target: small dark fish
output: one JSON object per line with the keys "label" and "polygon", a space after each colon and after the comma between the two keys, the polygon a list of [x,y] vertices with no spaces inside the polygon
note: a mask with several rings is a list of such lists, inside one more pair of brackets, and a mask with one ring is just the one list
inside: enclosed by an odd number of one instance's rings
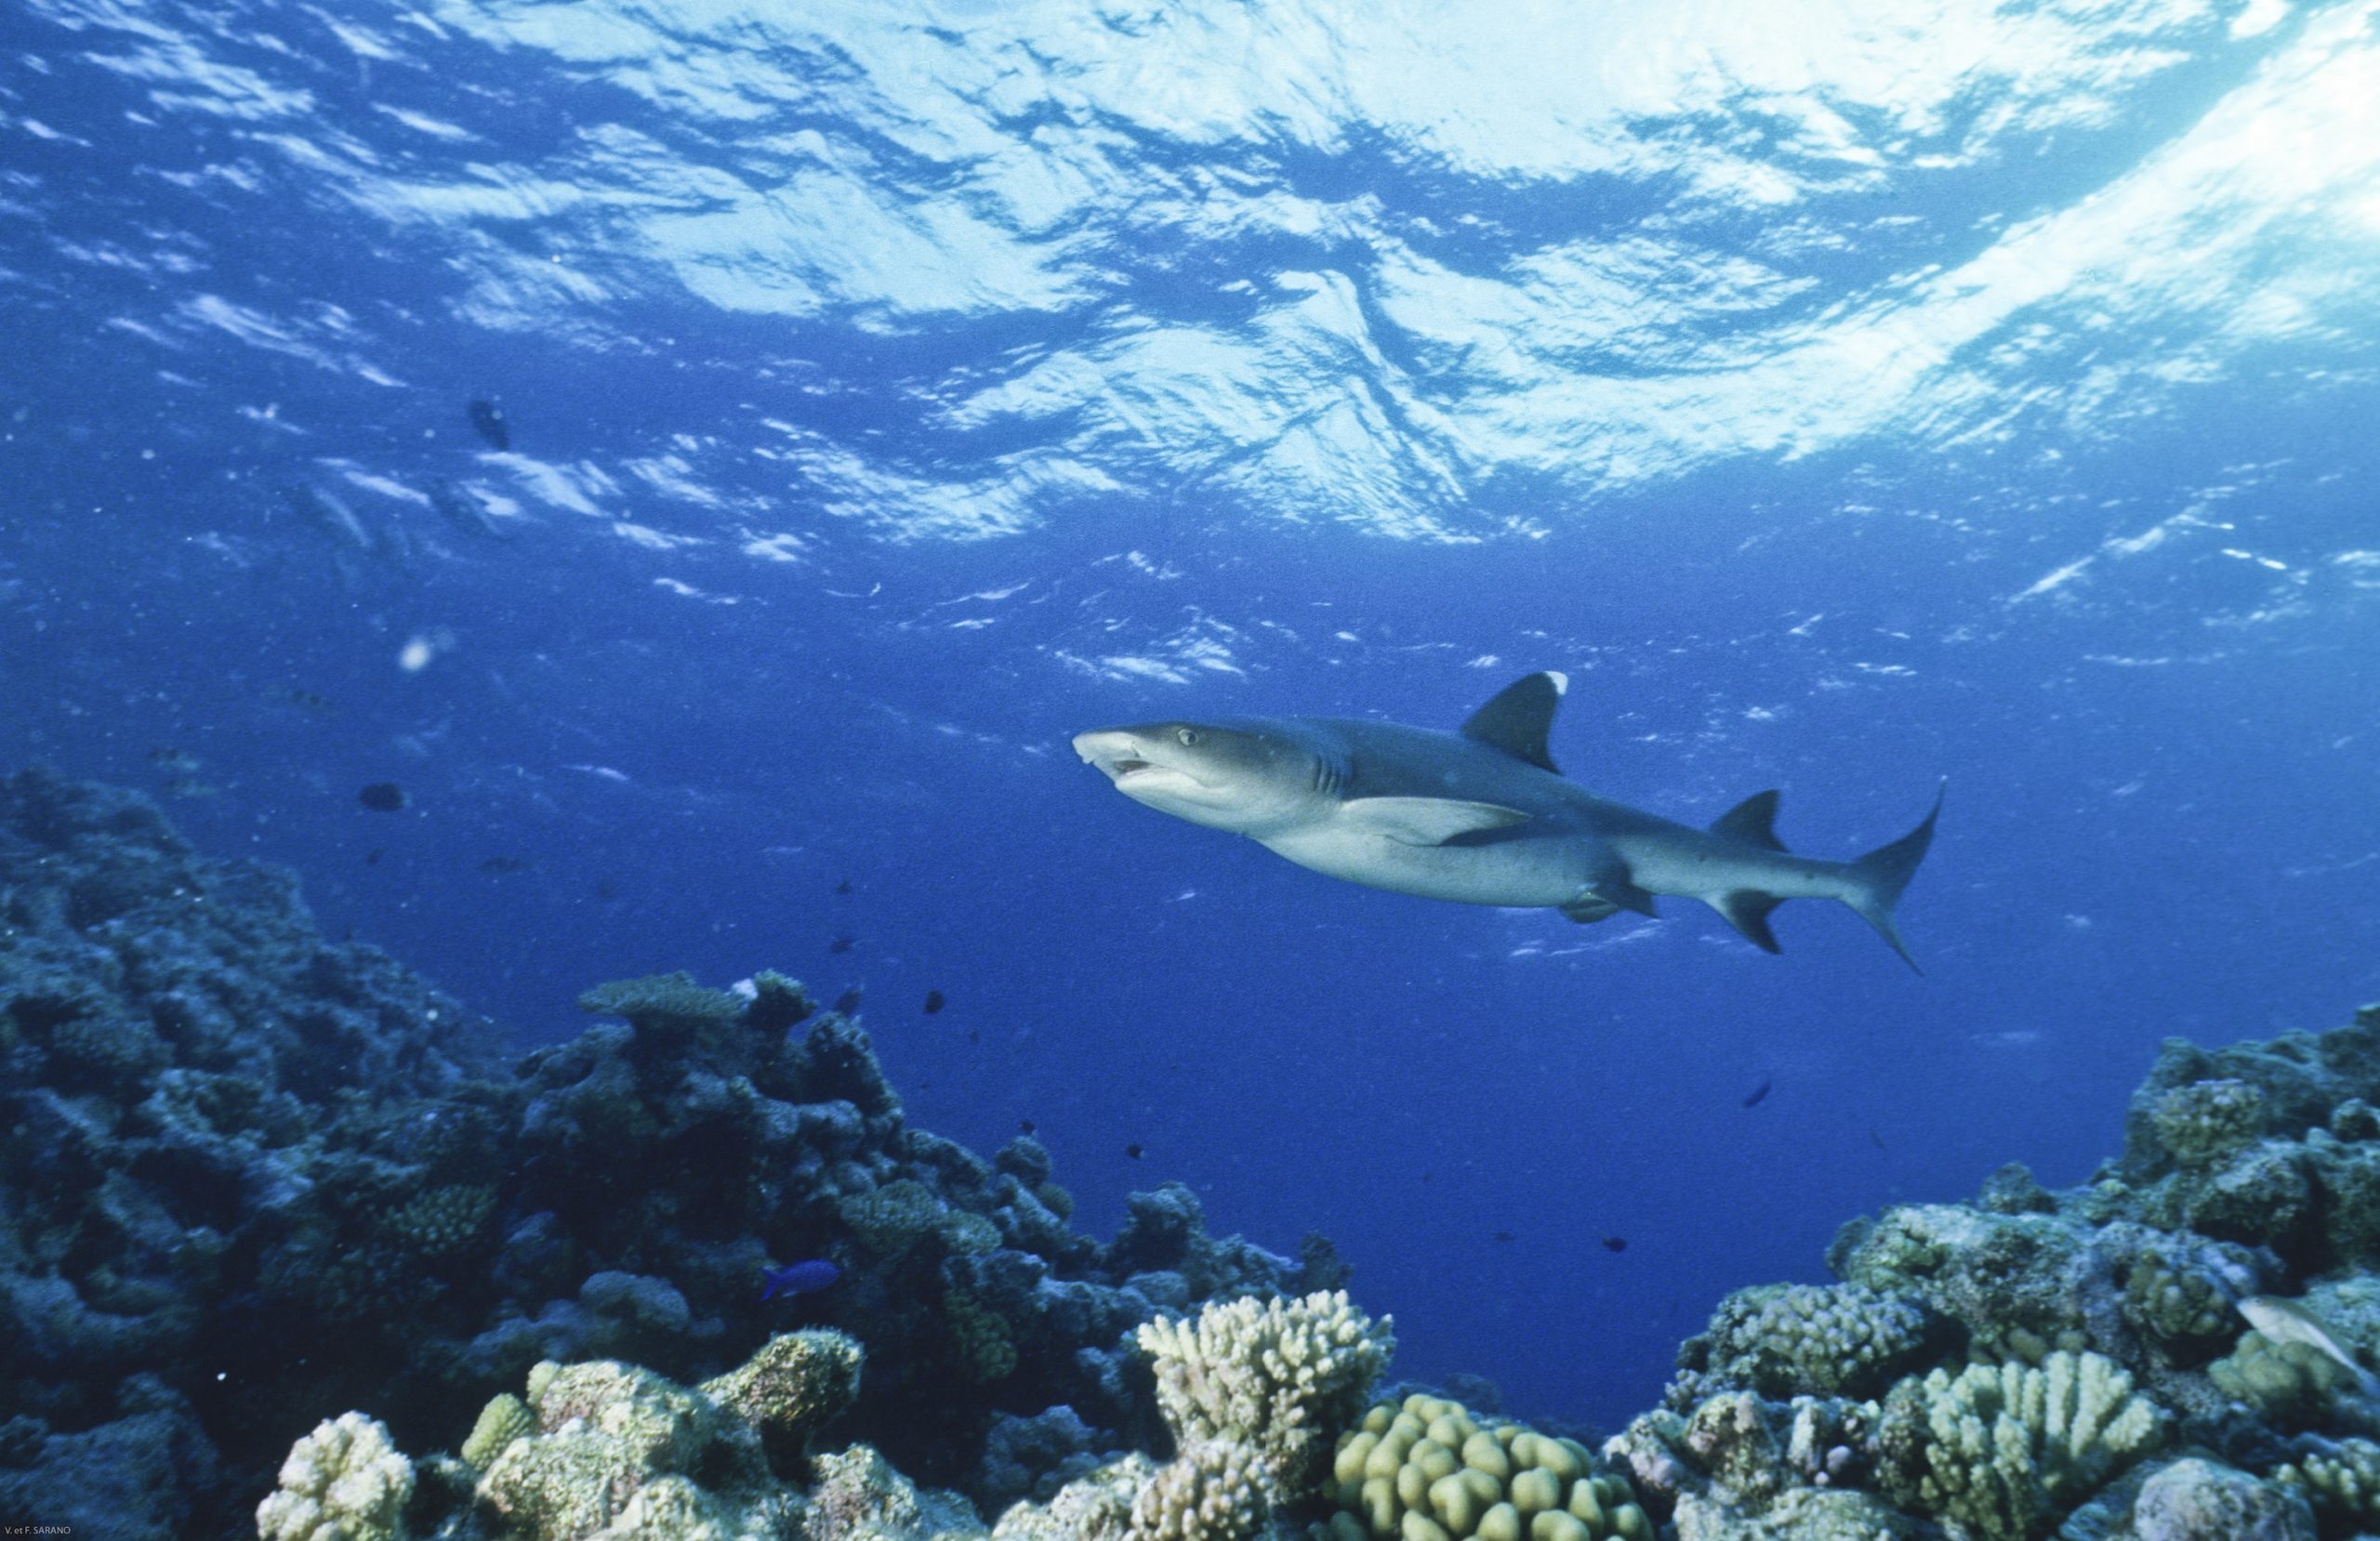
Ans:
{"label": "small dark fish", "polygon": [[839,895],[850,895],[853,891],[853,886],[848,878],[839,879],[834,891]]}
{"label": "small dark fish", "polygon": [[331,709],[332,704],[328,698],[302,688],[291,687],[279,693],[279,699],[302,709],[317,712],[325,712]]}
{"label": "small dark fish", "polygon": [[853,950],[856,939],[847,934],[839,934],[831,940],[828,948],[830,954],[845,954]]}
{"label": "small dark fish", "polygon": [[1145,1153],[1144,1146],[1137,1142],[1128,1144],[1124,1151],[1129,1159],[1139,1160],[1144,1158]]}
{"label": "small dark fish", "polygon": [[1019,1126],[1021,1134],[1030,1137],[1037,1132],[1037,1126],[1032,1119],[1021,1119]]}
{"label": "small dark fish", "polygon": [[473,537],[498,540],[508,539],[507,532],[494,520],[475,494],[451,481],[441,479],[430,482],[427,495],[434,510],[457,531]]}
{"label": "small dark fish", "polygon": [[399,811],[408,807],[411,799],[403,787],[395,783],[385,783],[367,784],[358,791],[358,800],[365,808],[376,811],[390,812]]}
{"label": "small dark fish", "polygon": [[1602,1246],[1614,1253],[1624,1252],[1629,1245],[1625,1237],[1616,1236],[1602,1237]]}
{"label": "small dark fish", "polygon": [[608,902],[618,898],[619,890],[615,883],[607,878],[599,878],[594,885],[594,892],[599,901]]}
{"label": "small dark fish", "polygon": [[500,408],[492,401],[485,399],[474,399],[468,403],[467,412],[471,425],[486,441],[498,451],[509,451],[509,425]]}
{"label": "small dark fish", "polygon": [[197,757],[178,748],[167,744],[151,747],[146,757],[164,772],[185,773],[194,772],[201,768]]}
{"label": "small dark fish", "polygon": [[840,1270],[830,1261],[823,1259],[808,1259],[763,1271],[764,1286],[760,1297],[764,1301],[779,1294],[790,1297],[824,1289],[835,1284],[840,1277]]}
{"label": "small dark fish", "polygon": [[1742,1107],[1749,1108],[1756,1106],[1768,1096],[1772,1088],[1772,1080],[1765,1077],[1762,1082],[1748,1095],[1742,1100]]}
{"label": "small dark fish", "polygon": [[830,1009],[840,1015],[849,1015],[857,1010],[863,999],[863,991],[856,986],[843,991],[832,1004]]}
{"label": "small dark fish", "polygon": [[1876,1130],[1871,1128],[1869,1132],[1869,1137],[1871,1142],[1879,1151],[1887,1151],[1887,1146]]}
{"label": "small dark fish", "polygon": [[530,863],[524,859],[507,855],[494,855],[483,861],[479,865],[479,869],[483,874],[498,875],[516,873],[525,870]]}
{"label": "small dark fish", "polygon": [[1499,1230],[1493,1232],[1493,1240],[1499,1243],[1511,1243],[1515,1240],[1514,1233],[1508,1230]]}
{"label": "small dark fish", "polygon": [[980,1030],[972,1028],[968,1032],[968,1041],[972,1044],[980,1044],[982,1040]]}
{"label": "small dark fish", "polygon": [[922,1008],[923,1012],[928,1015],[937,1014],[946,1006],[946,998],[940,990],[929,990],[924,999]]}
{"label": "small dark fish", "polygon": [[371,865],[377,865],[385,851],[380,848],[374,848],[366,853],[364,859],[364,864]]}

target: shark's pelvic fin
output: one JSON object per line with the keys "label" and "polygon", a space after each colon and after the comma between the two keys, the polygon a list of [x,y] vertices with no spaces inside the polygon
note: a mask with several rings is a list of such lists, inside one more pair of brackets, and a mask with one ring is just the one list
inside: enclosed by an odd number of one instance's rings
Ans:
{"label": "shark's pelvic fin", "polygon": [[[1782,901],[1767,894],[1751,890],[1738,890],[1724,895],[1712,905],[1740,934],[1765,952],[1776,954],[1782,951],[1768,923],[1767,916]],[[1774,793],[1761,795],[1770,798],[1773,806]]]}
{"label": "shark's pelvic fin", "polygon": [[1404,797],[1379,797],[1353,799],[1342,805],[1338,816],[1359,829],[1408,846],[1441,846],[1462,836],[1504,828],[1528,821],[1532,815],[1500,805],[1453,799]]}
{"label": "shark's pelvic fin", "polygon": [[1788,850],[1775,834],[1773,826],[1779,802],[1779,793],[1773,789],[1758,793],[1745,799],[1708,826],[1711,833],[1747,844],[1782,852]]}
{"label": "shark's pelvic fin", "polygon": [[1862,884],[1859,890],[1844,901],[1871,924],[1912,970],[1923,973],[1902,942],[1894,921],[1893,909],[1910,879],[1926,853],[1932,840],[1947,784],[1946,779],[1930,811],[1921,823],[1905,836],[1858,859],[1849,865],[1854,877]]}
{"label": "shark's pelvic fin", "polygon": [[1590,896],[1559,906],[1558,910],[1565,917],[1580,924],[1592,924],[1605,920],[1619,913],[1620,906],[1606,900]]}
{"label": "shark's pelvic fin", "polygon": [[1468,718],[1460,731],[1467,737],[1551,772],[1559,773],[1549,753],[1548,739],[1552,720],[1567,683],[1567,676],[1557,671],[1541,671],[1526,676],[1505,688]]}

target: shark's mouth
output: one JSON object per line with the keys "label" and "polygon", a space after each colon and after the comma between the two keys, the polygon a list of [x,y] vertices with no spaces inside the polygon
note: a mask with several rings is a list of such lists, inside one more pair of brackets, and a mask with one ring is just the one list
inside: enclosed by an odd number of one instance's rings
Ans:
{"label": "shark's mouth", "polygon": [[1137,771],[1146,770],[1153,768],[1153,762],[1139,758],[1125,757],[1109,761],[1107,768],[1112,777],[1120,778]]}

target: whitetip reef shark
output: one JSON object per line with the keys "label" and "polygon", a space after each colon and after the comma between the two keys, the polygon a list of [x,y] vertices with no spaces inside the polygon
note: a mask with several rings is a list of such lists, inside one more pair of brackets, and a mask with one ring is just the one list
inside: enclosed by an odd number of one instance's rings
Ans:
{"label": "whitetip reef shark", "polygon": [[1073,737],[1074,749],[1133,800],[1197,824],[1246,836],[1297,864],[1357,884],[1427,898],[1504,907],[1551,907],[1583,924],[1626,910],[1653,916],[1657,894],[1702,900],[1764,952],[1780,951],[1767,917],[1787,898],[1835,899],[1855,910],[1915,969],[1894,923],[1894,905],[1930,846],[1942,798],[1911,833],[1847,863],[1794,856],[1773,833],[1779,794],[1765,790],[1699,829],[1601,797],[1560,774],[1548,751],[1549,728],[1568,679],[1543,670],[1508,685],[1453,733],[1369,719],[1269,718],[1165,722],[1089,731]]}

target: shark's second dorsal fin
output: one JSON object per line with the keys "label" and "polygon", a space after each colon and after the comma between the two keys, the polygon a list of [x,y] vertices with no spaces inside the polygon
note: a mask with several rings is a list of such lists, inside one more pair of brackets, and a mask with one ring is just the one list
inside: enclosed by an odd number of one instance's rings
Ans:
{"label": "shark's second dorsal fin", "polygon": [[1461,730],[1462,735],[1551,772],[1559,773],[1547,747],[1552,718],[1568,683],[1566,674],[1548,670],[1527,675],[1505,688],[1468,718]]}
{"label": "shark's second dorsal fin", "polygon": [[1711,824],[1710,833],[1744,843],[1782,852],[1788,850],[1775,834],[1773,826],[1778,807],[1779,792],[1768,789],[1748,797]]}

